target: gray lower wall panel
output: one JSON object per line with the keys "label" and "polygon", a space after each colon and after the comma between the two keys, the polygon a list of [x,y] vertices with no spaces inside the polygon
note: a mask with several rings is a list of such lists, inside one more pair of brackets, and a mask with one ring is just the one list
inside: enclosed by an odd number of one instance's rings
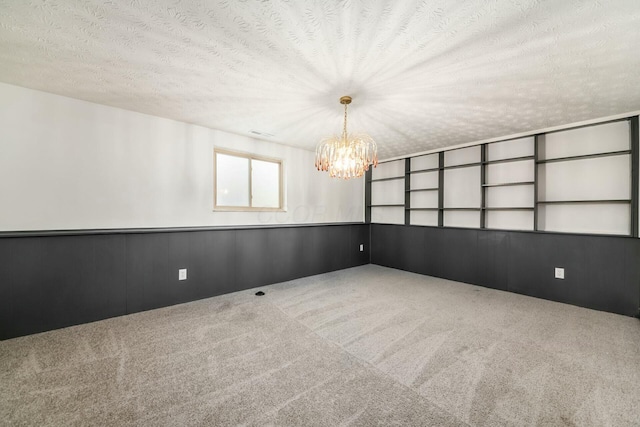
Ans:
{"label": "gray lower wall panel", "polygon": [[[161,231],[103,234],[0,237],[0,340],[200,299],[245,289],[369,263],[369,224],[337,224],[333,225],[182,231],[165,232]],[[188,268],[188,281],[178,281],[179,268]],[[359,252],[361,242],[366,250]]]}
{"label": "gray lower wall panel", "polygon": [[[640,240],[631,238],[531,234],[523,233],[513,233],[510,238],[508,265],[508,290],[515,292],[590,308],[633,316],[638,314],[638,307],[640,283],[638,279]],[[565,280],[554,279],[554,267],[563,267],[565,271]]]}
{"label": "gray lower wall panel", "polygon": [[477,274],[477,284],[487,287],[503,290],[507,290],[508,276],[508,266],[510,234],[509,232],[496,231],[487,233],[481,232],[477,234],[478,239],[477,244],[478,255]]}
{"label": "gray lower wall panel", "polygon": [[0,339],[28,334],[125,314],[126,310],[125,266],[126,262],[125,236],[94,236],[88,239],[83,236],[66,236],[52,239],[47,237],[0,239]]}
{"label": "gray lower wall panel", "polygon": [[[636,315],[640,301],[640,240],[620,237],[569,235],[373,224],[342,225],[143,233],[0,238],[0,340],[204,298],[258,286],[369,263],[435,276],[626,315]],[[553,270],[556,266],[565,268],[566,280],[553,279]],[[188,268],[188,281],[178,281],[178,268]],[[365,244],[365,251],[359,252],[360,243]]]}
{"label": "gray lower wall panel", "polygon": [[[419,273],[513,292],[599,310],[632,316],[637,315],[640,302],[640,239],[625,237],[597,236],[506,231],[371,224],[372,251],[371,256],[372,263]],[[565,267],[565,280],[554,279],[554,267]]]}

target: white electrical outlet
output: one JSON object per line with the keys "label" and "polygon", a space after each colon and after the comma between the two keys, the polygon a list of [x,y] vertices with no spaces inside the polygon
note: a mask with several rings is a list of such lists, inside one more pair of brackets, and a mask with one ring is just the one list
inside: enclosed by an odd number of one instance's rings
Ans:
{"label": "white electrical outlet", "polygon": [[187,280],[187,269],[179,269],[179,273],[178,278],[180,281]]}
{"label": "white electrical outlet", "polygon": [[360,248],[359,248],[361,252],[364,250],[364,245],[362,244],[360,244]]}
{"label": "white electrical outlet", "polygon": [[555,278],[558,279],[564,279],[565,277],[565,273],[564,268],[555,268]]}

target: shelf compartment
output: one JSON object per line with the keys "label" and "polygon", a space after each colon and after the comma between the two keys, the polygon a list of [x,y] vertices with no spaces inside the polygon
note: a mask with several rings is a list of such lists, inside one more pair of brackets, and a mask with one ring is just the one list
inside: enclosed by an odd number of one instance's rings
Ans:
{"label": "shelf compartment", "polygon": [[627,155],[631,155],[631,150],[622,150],[620,151],[616,151],[600,153],[590,154],[584,155],[563,157],[550,159],[543,159],[536,162],[538,164],[542,164],[558,162],[570,161],[588,159],[595,158],[616,156]]}
{"label": "shelf compartment", "polygon": [[592,201],[575,203],[543,203],[538,205],[538,225],[539,231],[551,231],[572,233],[629,235],[631,231],[630,203],[599,203]]}
{"label": "shelf compartment", "polygon": [[482,164],[487,165],[503,163],[516,162],[520,161],[533,160],[535,159],[535,156],[523,156],[519,157],[515,157],[511,158],[494,160],[490,160],[482,162]]}
{"label": "shelf compartment", "polygon": [[516,208],[502,207],[500,208],[490,209],[485,211],[485,221],[484,225],[486,229],[507,230],[534,230],[534,208]]}
{"label": "shelf compartment", "polygon": [[631,203],[631,199],[611,199],[609,200],[598,199],[594,200],[572,200],[550,201],[538,201],[537,204],[627,204]]}
{"label": "shelf compartment", "polygon": [[462,168],[478,166],[482,166],[484,164],[481,162],[476,162],[472,163],[458,165],[446,166],[441,169],[447,170]]}
{"label": "shelf compartment", "polygon": [[423,173],[432,172],[440,170],[439,166],[435,168],[431,168],[418,170],[413,170],[408,172],[408,174],[414,174]]}
{"label": "shelf compartment", "polygon": [[485,160],[487,161],[491,161],[507,159],[513,159],[518,157],[535,156],[535,136],[532,135],[527,137],[515,138],[487,143],[487,148]]}

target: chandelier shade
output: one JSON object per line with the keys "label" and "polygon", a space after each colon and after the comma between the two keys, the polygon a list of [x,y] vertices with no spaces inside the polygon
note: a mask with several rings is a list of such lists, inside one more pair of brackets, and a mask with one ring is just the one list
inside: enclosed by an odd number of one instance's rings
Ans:
{"label": "chandelier shade", "polygon": [[340,97],[340,103],[344,105],[344,122],[342,135],[338,136],[332,136],[321,140],[316,149],[315,164],[316,168],[320,171],[328,171],[331,177],[347,179],[361,177],[368,170],[370,165],[376,168],[378,162],[377,153],[377,146],[374,140],[368,134],[347,134],[347,105],[351,103],[351,97],[347,96]]}

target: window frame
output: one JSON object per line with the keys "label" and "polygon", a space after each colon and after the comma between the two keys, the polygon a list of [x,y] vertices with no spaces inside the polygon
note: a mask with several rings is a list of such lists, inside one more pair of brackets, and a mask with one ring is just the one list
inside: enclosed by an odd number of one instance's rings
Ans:
{"label": "window frame", "polygon": [[[214,148],[213,165],[213,195],[214,211],[266,212],[282,212],[286,211],[284,204],[284,163],[282,159],[269,157],[260,155],[221,148]],[[217,185],[217,158],[218,154],[243,158],[249,160],[248,177],[248,182],[249,206],[221,206],[217,204],[217,194],[218,190]],[[274,163],[278,164],[279,170],[279,194],[278,207],[256,207],[252,206],[253,202],[252,165],[252,160]]]}

